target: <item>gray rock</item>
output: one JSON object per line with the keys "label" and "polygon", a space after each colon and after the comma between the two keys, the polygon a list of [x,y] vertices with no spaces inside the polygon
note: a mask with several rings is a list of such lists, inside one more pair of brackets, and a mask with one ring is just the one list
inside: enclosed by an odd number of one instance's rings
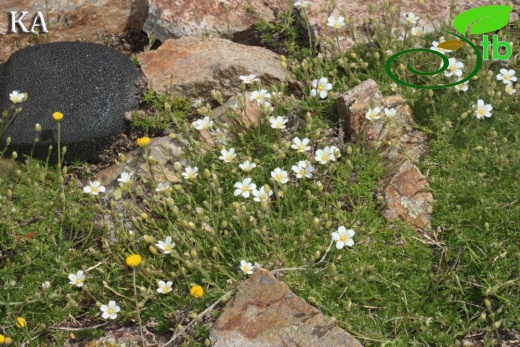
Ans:
{"label": "gray rock", "polygon": [[[124,113],[138,108],[135,83],[139,75],[137,69],[126,56],[106,46],[91,43],[69,42],[59,42],[29,47],[18,51],[10,57],[0,72],[0,111],[10,107],[9,93],[15,90],[28,93],[28,99],[23,105],[23,109],[0,139],[1,147],[9,135],[12,139],[8,152],[15,150],[20,154],[30,154],[35,136],[34,123],[40,123],[42,127],[40,141],[32,157],[46,160],[49,145],[57,146],[57,124],[52,118],[52,114],[57,111],[62,112],[64,117],[61,123],[61,144],[67,146],[66,161],[89,160],[94,158],[125,130]],[[57,159],[56,150],[51,156],[53,161]]]}

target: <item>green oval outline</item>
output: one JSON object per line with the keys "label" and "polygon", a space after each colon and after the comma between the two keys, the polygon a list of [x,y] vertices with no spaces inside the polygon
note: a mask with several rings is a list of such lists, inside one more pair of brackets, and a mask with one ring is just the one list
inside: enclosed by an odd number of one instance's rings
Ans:
{"label": "green oval outline", "polygon": [[398,57],[404,54],[411,53],[419,51],[424,52],[433,53],[439,56],[443,59],[443,64],[440,69],[433,72],[421,72],[414,69],[408,61],[407,67],[408,71],[418,75],[434,75],[445,71],[449,65],[448,58],[443,54],[434,50],[424,48],[420,48],[401,51],[391,56],[388,60],[385,66],[385,69],[390,78],[397,83],[403,85],[414,88],[425,89],[439,89],[452,87],[463,83],[469,80],[478,73],[483,63],[483,58],[478,48],[468,40],[462,36],[452,32],[446,32],[458,37],[463,41],[471,46],[477,57],[475,67],[469,76],[459,81],[445,85],[436,86],[416,85],[399,80],[399,78],[392,73],[391,66],[392,62]]}

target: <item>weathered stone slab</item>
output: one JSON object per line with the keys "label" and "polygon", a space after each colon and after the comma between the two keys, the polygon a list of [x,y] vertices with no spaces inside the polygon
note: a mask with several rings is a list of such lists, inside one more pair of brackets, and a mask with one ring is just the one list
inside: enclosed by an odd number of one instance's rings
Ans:
{"label": "weathered stone slab", "polygon": [[149,15],[144,26],[144,31],[155,34],[157,38],[163,42],[172,38],[176,39],[189,36],[203,36],[212,35],[216,37],[231,38],[235,41],[240,41],[254,33],[254,25],[263,20],[273,21],[279,13],[287,12],[291,2],[284,0],[251,0],[247,1],[237,0],[206,0],[202,1],[196,0],[173,1],[163,0],[149,0]]}
{"label": "weathered stone slab", "polygon": [[293,293],[284,283],[279,281],[267,270],[260,269],[244,282],[235,297],[227,304],[210,333],[210,338],[213,347],[252,347],[285,346],[314,347],[319,346],[340,347],[358,347],[362,346],[357,340],[333,322],[327,321],[319,310],[307,304],[304,300]]}
{"label": "weathered stone slab", "polygon": [[[124,113],[138,108],[135,83],[139,75],[137,69],[127,56],[107,46],[90,43],[68,42],[59,42],[28,47],[13,54],[0,73],[0,109],[4,110],[10,107],[9,93],[15,90],[28,93],[28,98],[22,109],[4,135],[3,139],[9,136],[13,139],[8,150],[16,150],[22,159],[21,154],[29,154],[33,145],[33,140],[36,135],[34,128],[35,123],[41,124],[40,141],[34,152],[34,157],[46,160],[49,144],[57,149],[57,124],[52,118],[52,114],[58,111],[64,114],[61,124],[61,145],[67,146],[66,161],[93,159],[106,148],[125,130]],[[56,150],[51,156],[52,160],[56,160]]]}
{"label": "weathered stone slab", "polygon": [[256,74],[265,86],[274,81],[283,81],[289,72],[281,67],[280,56],[264,48],[247,46],[234,43],[228,40],[217,38],[203,38],[187,37],[176,40],[168,40],[155,51],[142,53],[137,56],[141,69],[148,80],[149,85],[157,92],[169,91],[175,95],[189,96],[195,99],[200,98],[205,101],[214,102],[211,94],[211,90],[221,90],[224,101],[240,92],[241,81],[239,77],[243,75]]}
{"label": "weathered stone slab", "polygon": [[[432,212],[433,195],[428,191],[428,181],[415,164],[426,151],[426,140],[424,134],[412,127],[412,112],[405,99],[398,95],[383,97],[376,83],[372,80],[368,80],[339,96],[337,100],[340,118],[343,122],[343,127],[347,141],[366,141],[367,145],[378,150],[388,162],[386,169],[387,174],[381,181],[381,192],[385,198],[386,206],[382,213],[389,220],[400,219],[409,223],[420,229],[424,229],[430,225],[430,216]],[[381,108],[380,119],[369,121],[366,117],[367,110],[377,108]],[[388,119],[383,111],[385,108],[397,110],[395,115]]]}
{"label": "weathered stone slab", "polygon": [[131,28],[141,30],[148,15],[146,0],[98,0],[94,1],[88,0],[54,0],[50,1],[42,0],[1,0],[2,13],[0,19],[0,62],[7,60],[11,54],[30,43],[34,44],[35,37],[38,43],[47,43],[47,34],[40,33],[33,37],[32,33],[22,33],[19,27],[16,33],[9,33],[10,25],[8,12],[13,11],[18,12],[17,19],[21,16],[20,11],[28,11],[22,22],[29,31],[37,11],[42,11],[46,26],[50,34],[51,42],[70,41],[80,40],[90,42],[99,42],[106,35],[118,35]]}

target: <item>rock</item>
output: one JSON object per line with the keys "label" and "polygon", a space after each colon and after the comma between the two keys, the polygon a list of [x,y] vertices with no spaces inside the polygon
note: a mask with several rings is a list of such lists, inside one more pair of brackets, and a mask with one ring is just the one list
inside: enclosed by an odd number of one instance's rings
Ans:
{"label": "rock", "polygon": [[[48,31],[52,42],[81,40],[91,42],[102,41],[104,35],[119,35],[131,28],[142,29],[148,14],[146,0],[100,0],[96,1],[82,0],[55,0],[51,1],[41,0],[2,0],[2,19],[0,23],[0,61],[6,61],[11,54],[30,43],[34,44],[35,37],[30,33],[22,33],[19,28],[16,33],[9,33],[10,27],[8,12],[17,10],[18,14],[16,18],[20,17],[19,11],[27,11],[28,13],[22,21],[27,30],[31,29],[32,23],[37,11],[42,11]],[[41,43],[47,42],[47,36],[44,32],[36,35],[36,42]]]}
{"label": "rock", "polygon": [[244,282],[236,295],[228,302],[221,315],[215,323],[210,333],[210,338],[213,347],[254,347],[277,346],[293,346],[308,347],[325,346],[358,347],[362,346],[356,339],[331,321],[327,321],[319,310],[309,305],[301,298],[295,295],[284,283],[279,281],[267,270],[259,269]]}
{"label": "rock", "polygon": [[[424,33],[433,31],[433,26],[431,22],[439,23],[443,21],[452,22],[449,18],[452,0],[424,1],[425,5],[423,8],[417,0],[404,0],[400,2],[389,0],[390,7],[396,9],[400,6],[401,12],[400,20],[404,22],[404,13],[413,12],[416,16],[420,17],[419,25],[424,27]],[[337,17],[341,15],[353,21],[356,29],[366,32],[363,22],[368,21],[371,16],[372,18],[371,22],[383,24],[382,17],[385,10],[382,5],[382,2],[361,0],[355,0],[351,1],[335,1],[335,8],[330,15]],[[311,1],[311,5],[308,7],[307,11],[310,23],[320,36],[335,37],[335,29],[327,26],[327,18],[330,12],[329,7],[330,5],[328,1]],[[457,1],[454,7],[454,16],[469,9],[481,6],[498,4],[493,0],[467,0],[465,1]],[[353,46],[354,42],[348,30],[345,26],[340,32],[339,43],[340,41],[341,53]],[[323,49],[334,52],[337,48],[335,41],[327,42],[322,41],[321,44]],[[514,21],[518,18],[518,13],[512,12],[510,18],[510,23]],[[375,12],[371,15],[368,7],[375,6]],[[449,35],[445,36],[447,40],[453,38]]]}
{"label": "rock", "polygon": [[202,38],[189,37],[176,40],[168,40],[155,51],[140,53],[137,57],[149,85],[157,92],[163,92],[170,91],[173,95],[188,96],[194,99],[200,98],[209,102],[215,102],[211,96],[211,90],[221,90],[224,100],[241,92],[240,87],[242,81],[238,78],[242,75],[255,74],[261,79],[263,86],[275,81],[284,81],[288,71],[282,68],[279,55],[263,48],[246,46],[234,43],[228,40],[216,38]]}
{"label": "rock", "polygon": [[36,146],[33,156],[43,160],[47,158],[48,146],[52,144],[55,149],[50,158],[56,162],[57,134],[57,124],[52,118],[52,114],[57,111],[62,112],[64,117],[61,123],[61,145],[67,146],[65,161],[81,161],[93,159],[112,143],[125,128],[124,116],[125,112],[138,108],[135,83],[138,78],[138,71],[129,58],[109,47],[91,43],[67,42],[59,42],[29,47],[14,53],[2,69],[0,83],[0,109],[4,110],[10,107],[9,93],[15,90],[28,93],[28,98],[19,114],[4,134],[3,139],[10,136],[12,140],[9,150],[16,150],[22,159],[21,154],[29,154],[33,146],[33,140],[36,135],[34,128],[35,123],[41,123],[40,143]]}
{"label": "rock", "polygon": [[251,0],[247,1],[235,0],[224,1],[220,0],[207,0],[203,1],[191,0],[178,1],[158,0],[149,0],[149,15],[143,29],[148,33],[153,32],[158,39],[163,42],[172,38],[177,39],[189,36],[203,36],[212,35],[224,38],[231,38],[235,41],[241,41],[254,34],[254,25],[263,20],[270,22],[274,21],[278,14],[288,11],[290,5],[288,1],[282,0]]}
{"label": "rock", "polygon": [[[352,141],[366,140],[367,145],[380,151],[380,153],[388,162],[386,169],[387,174],[380,182],[381,190],[386,202],[386,206],[382,213],[388,220],[400,219],[409,223],[420,229],[424,229],[430,225],[430,215],[432,211],[433,195],[427,191],[428,183],[415,164],[426,151],[426,140],[424,134],[412,127],[412,113],[411,109],[400,95],[383,97],[376,84],[373,80],[368,80],[338,97],[337,101],[340,118],[343,122],[343,128],[347,140]],[[368,121],[365,116],[369,107],[373,109],[378,106],[381,110],[380,120]],[[385,119],[384,108],[396,108],[396,115],[390,119]]]}
{"label": "rock", "polygon": [[396,173],[391,176],[390,181],[384,190],[385,199],[387,206],[383,213],[386,218],[390,220],[399,219],[406,221],[418,228],[423,229],[429,225],[430,215],[432,212],[432,207],[433,195],[427,191],[428,183],[427,179],[411,161],[405,160],[399,167]]}
{"label": "rock", "polygon": [[[103,336],[84,344],[83,347],[97,347],[120,346],[133,347],[142,346],[142,340],[141,335],[137,326],[133,327],[125,327],[107,331]],[[149,331],[145,330],[144,336],[147,346],[163,346],[167,341],[164,336],[151,334]],[[151,329],[156,325],[149,322],[145,325],[150,325]]]}
{"label": "rock", "polygon": [[[179,142],[171,140],[168,136],[164,137],[152,138],[148,149],[149,155],[152,159],[153,165],[151,165],[154,181],[158,183],[160,182],[167,181],[173,184],[181,182],[173,168],[172,161],[180,160],[183,151]],[[91,181],[98,181],[103,185],[108,187],[118,183],[117,180],[123,172],[127,172],[134,171],[135,175],[142,176],[148,175],[143,149],[139,148],[125,154],[126,160],[121,163],[112,165],[96,173]]]}

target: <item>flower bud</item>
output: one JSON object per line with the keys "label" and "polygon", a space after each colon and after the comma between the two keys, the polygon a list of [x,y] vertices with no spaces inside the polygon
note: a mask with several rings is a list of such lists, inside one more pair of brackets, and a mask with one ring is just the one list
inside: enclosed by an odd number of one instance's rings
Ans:
{"label": "flower bud", "polygon": [[157,240],[152,236],[148,235],[144,235],[143,238],[146,243],[153,243]]}
{"label": "flower bud", "polygon": [[18,156],[17,152],[13,151],[11,157],[14,159],[16,159]]}
{"label": "flower bud", "polygon": [[36,123],[34,128],[35,132],[40,132],[41,130],[41,125],[38,123]]}
{"label": "flower bud", "polygon": [[158,253],[157,249],[153,246],[151,244],[148,248],[151,253],[155,255],[159,254]]}
{"label": "flower bud", "polygon": [[484,322],[487,318],[487,316],[485,312],[484,312],[478,317],[478,321],[480,322]]}

